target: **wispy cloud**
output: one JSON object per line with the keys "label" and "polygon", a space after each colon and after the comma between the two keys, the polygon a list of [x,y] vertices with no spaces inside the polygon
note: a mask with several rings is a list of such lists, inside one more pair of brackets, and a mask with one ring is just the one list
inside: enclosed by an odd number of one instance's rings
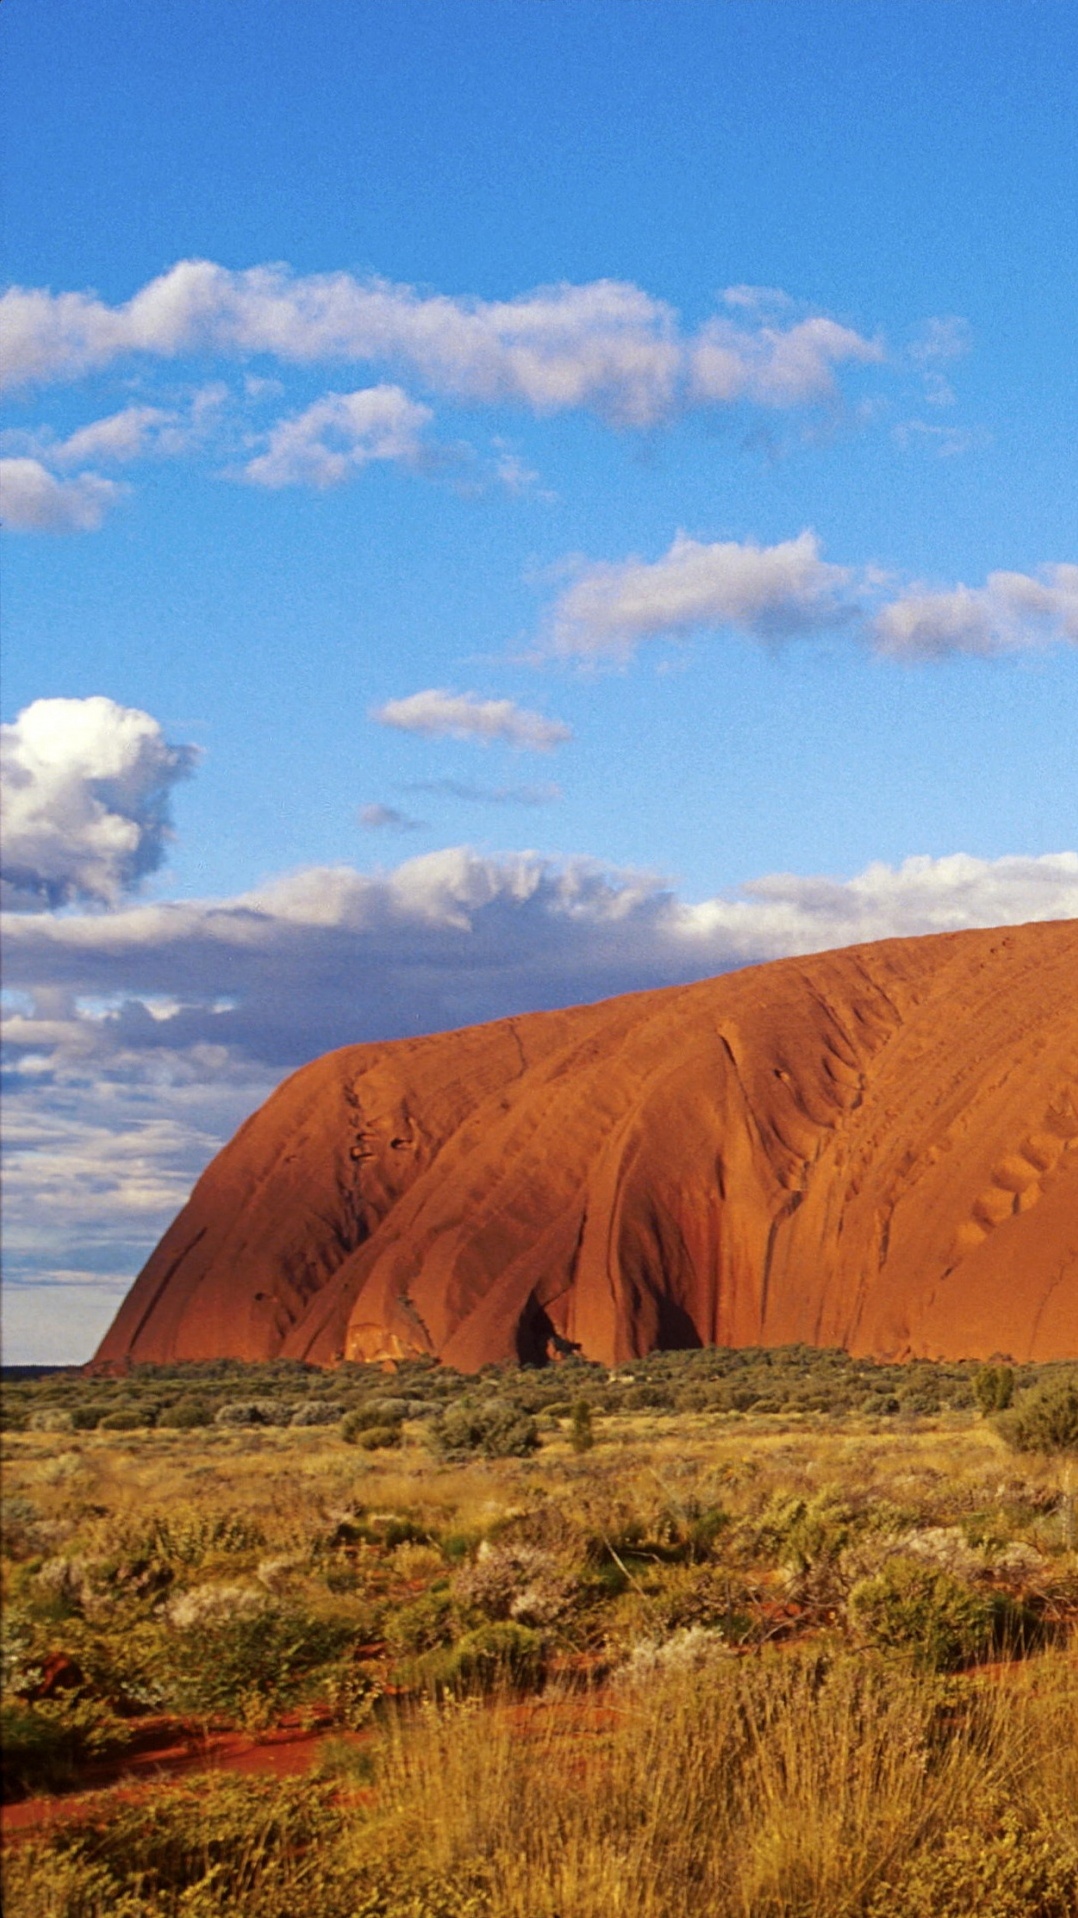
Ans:
{"label": "wispy cloud", "polygon": [[509,699],[483,699],[473,693],[458,694],[442,689],[426,689],[375,708],[371,716],[381,725],[429,737],[451,737],[484,743],[501,742],[524,750],[547,751],[572,738],[571,729],[561,721],[549,719],[540,713],[520,707]]}
{"label": "wispy cloud", "polygon": [[966,320],[958,316],[933,317],[925,322],[909,348],[909,357],[921,373],[927,403],[938,406],[952,406],[955,402],[955,393],[943,369],[965,356],[972,346],[972,330]]}
{"label": "wispy cloud", "polygon": [[406,833],[420,829],[426,823],[396,808],[380,803],[370,803],[362,806],[359,811],[359,823],[366,830]]}
{"label": "wispy cloud", "polygon": [[409,782],[407,791],[425,793],[486,806],[509,806],[540,807],[556,803],[563,798],[563,789],[555,782],[504,785],[492,787],[446,778],[433,780]]}
{"label": "wispy cloud", "polygon": [[955,425],[947,426],[915,419],[898,422],[892,430],[892,436],[896,444],[904,451],[919,449],[931,452],[944,459],[956,458],[972,451],[982,450],[991,444],[991,435],[986,429],[979,427],[964,428]]}

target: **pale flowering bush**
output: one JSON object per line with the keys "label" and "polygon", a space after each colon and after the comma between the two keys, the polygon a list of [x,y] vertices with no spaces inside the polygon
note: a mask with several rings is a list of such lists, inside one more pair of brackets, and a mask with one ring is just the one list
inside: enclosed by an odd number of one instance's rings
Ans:
{"label": "pale flowering bush", "polygon": [[492,1620],[512,1619],[524,1625],[543,1626],[551,1624],[571,1605],[575,1581],[565,1576],[552,1554],[533,1546],[497,1544],[483,1541],[472,1564],[460,1572],[454,1582],[454,1594],[461,1607],[474,1608]]}
{"label": "pale flowering bush", "polygon": [[730,1653],[720,1630],[699,1625],[693,1625],[676,1631],[664,1641],[643,1641],[634,1646],[625,1662],[614,1675],[616,1683],[628,1686],[640,1685],[656,1679],[705,1670]]}
{"label": "pale flowering bush", "polygon": [[971,1545],[960,1527],[929,1527],[909,1532],[897,1542],[896,1552],[925,1560],[959,1579],[975,1580],[984,1574],[988,1556],[982,1547]]}
{"label": "pale flowering bush", "polygon": [[234,1584],[216,1583],[192,1588],[178,1595],[166,1606],[166,1618],[175,1631],[209,1630],[236,1619],[246,1618],[269,1609],[272,1602],[267,1593],[253,1587]]}

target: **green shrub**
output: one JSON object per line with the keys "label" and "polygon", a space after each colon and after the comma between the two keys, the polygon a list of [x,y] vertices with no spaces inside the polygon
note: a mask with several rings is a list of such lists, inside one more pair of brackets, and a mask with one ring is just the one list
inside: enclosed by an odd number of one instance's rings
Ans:
{"label": "green shrub", "polygon": [[147,1918],[241,1918],[295,1918],[296,1912],[318,1912],[318,1918],[358,1918],[363,1909],[322,1863],[340,1832],[342,1816],[331,1785],[305,1779],[262,1781],[205,1775],[190,1784],[173,1784],[136,1803],[107,1800],[100,1810],[68,1823],[54,1837],[17,1848],[6,1865],[4,1887],[9,1918]]}
{"label": "green shrub", "polygon": [[71,1432],[76,1428],[73,1414],[69,1411],[55,1407],[46,1407],[31,1413],[28,1423],[28,1429],[37,1432]]}
{"label": "green shrub", "polygon": [[209,1426],[213,1420],[213,1413],[205,1399],[193,1394],[185,1394],[160,1413],[157,1422],[159,1428],[190,1430]]}
{"label": "green shrub", "polygon": [[[357,1407],[345,1416],[340,1422],[340,1436],[347,1444],[359,1444],[365,1451],[398,1445],[401,1441],[402,1434],[400,1421],[389,1416],[375,1416],[373,1406]],[[379,1406],[385,1402],[374,1402]]]}
{"label": "green shrub", "polygon": [[468,1693],[487,1692],[505,1687],[530,1690],[540,1683],[544,1667],[542,1637],[536,1630],[510,1620],[483,1623],[459,1639],[450,1649],[427,1660],[422,1675],[435,1690]]}
{"label": "green shrub", "polygon": [[356,1435],[356,1442],[365,1452],[396,1447],[402,1443],[402,1429],[400,1424],[369,1426]]}
{"label": "green shrub", "polygon": [[1072,1918],[1078,1907],[1078,1851],[1046,1821],[1028,1826],[1012,1814],[1005,1814],[998,1830],[990,1835],[969,1827],[950,1831],[932,1849],[917,1852],[894,1881],[880,1888],[869,1906],[868,1918],[1004,1918]]}
{"label": "green shrub", "polygon": [[584,1453],[593,1448],[595,1441],[591,1409],[586,1399],[578,1399],[573,1407],[570,1441],[573,1450],[578,1453]]}
{"label": "green shrub", "polygon": [[282,1426],[289,1423],[294,1408],[291,1402],[264,1398],[255,1400],[238,1400],[228,1401],[219,1407],[215,1414],[214,1423],[224,1426]]}
{"label": "green shrub", "polygon": [[489,1457],[523,1457],[536,1450],[541,1442],[536,1420],[511,1402],[496,1402],[487,1406],[461,1405],[452,1407],[432,1423],[429,1432],[429,1443],[438,1455],[448,1458],[478,1454]]}
{"label": "green shrub", "polygon": [[1078,1372],[1071,1372],[1048,1380],[1020,1397],[1011,1409],[1003,1414],[998,1421],[999,1429],[1006,1442],[1016,1451],[1049,1454],[1078,1454]]}
{"label": "green shrub", "polygon": [[973,1379],[973,1391],[979,1410],[985,1415],[1004,1411],[1011,1405],[1014,1389],[1014,1372],[1008,1364],[982,1366]]}
{"label": "green shrub", "polygon": [[171,1702],[181,1710],[264,1722],[287,1707],[302,1691],[311,1673],[339,1658],[352,1638],[352,1626],[342,1620],[315,1616],[298,1606],[280,1604],[257,1592],[210,1586],[190,1592],[170,1607],[173,1626],[162,1655],[163,1675]]}
{"label": "green shrub", "polygon": [[293,1427],[308,1427],[323,1426],[336,1423],[342,1419],[344,1408],[340,1403],[322,1400],[310,1400],[299,1405],[293,1413],[290,1422]]}
{"label": "green shrub", "polygon": [[129,1730],[104,1702],[80,1696],[69,1695],[32,1702],[14,1699],[0,1707],[0,1743],[4,1756],[4,1795],[15,1796],[60,1789],[75,1783],[88,1762],[122,1750],[129,1741]]}
{"label": "green shrub", "polygon": [[388,1616],[385,1627],[386,1644],[394,1656],[414,1656],[448,1645],[453,1639],[453,1602],[449,1591],[444,1588],[429,1590],[409,1603],[395,1609]]}
{"label": "green shrub", "polygon": [[878,1647],[908,1654],[921,1669],[939,1672],[954,1671],[982,1659],[1004,1639],[1011,1609],[999,1595],[976,1592],[944,1570],[911,1556],[891,1559],[880,1572],[856,1583],[849,1594],[849,1614],[857,1630]]}
{"label": "green shrub", "polygon": [[98,1423],[98,1429],[111,1432],[127,1432],[144,1429],[152,1422],[151,1416],[144,1411],[133,1407],[122,1407],[103,1416]]}

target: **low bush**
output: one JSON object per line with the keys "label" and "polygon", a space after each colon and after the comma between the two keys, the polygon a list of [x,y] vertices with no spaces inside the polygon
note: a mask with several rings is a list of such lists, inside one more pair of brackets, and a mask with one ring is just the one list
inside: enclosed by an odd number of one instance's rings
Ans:
{"label": "low bush", "polygon": [[230,1400],[219,1406],[214,1417],[214,1423],[223,1426],[282,1426],[289,1423],[293,1410],[291,1402],[263,1398],[252,1400]]}
{"label": "low bush", "polygon": [[131,1432],[144,1429],[152,1422],[150,1416],[143,1410],[133,1407],[122,1407],[102,1416],[98,1423],[98,1429],[108,1432]]}
{"label": "low bush", "polygon": [[312,1399],[300,1404],[292,1414],[290,1424],[294,1427],[310,1427],[323,1426],[340,1422],[345,1412],[341,1404],[330,1401]]}
{"label": "low bush", "polygon": [[544,1669],[543,1641],[538,1631],[512,1621],[487,1622],[464,1634],[448,1651],[433,1655],[421,1665],[419,1676],[433,1691],[466,1694],[487,1693],[499,1690],[527,1690],[535,1688],[541,1681]]}
{"label": "low bush", "polygon": [[93,1761],[120,1752],[130,1740],[130,1729],[103,1701],[79,1696],[64,1696],[33,1701],[11,1700],[0,1707],[0,1744],[4,1760],[3,1786],[5,1798],[69,1788]]}
{"label": "low bush", "polygon": [[214,1413],[206,1400],[197,1395],[189,1394],[182,1396],[158,1415],[157,1424],[159,1428],[182,1430],[190,1430],[207,1427],[213,1422]]}
{"label": "low bush", "polygon": [[316,1616],[295,1605],[274,1601],[267,1594],[242,1587],[206,1586],[183,1595],[168,1607],[171,1629],[162,1646],[161,1670],[168,1700],[175,1708],[208,1716],[224,1715],[245,1723],[266,1723],[301,1696],[312,1673],[340,1658],[352,1638],[352,1626],[345,1620]]}
{"label": "low bush", "polygon": [[394,1657],[407,1657],[426,1653],[451,1644],[454,1636],[455,1616],[453,1599],[447,1587],[430,1589],[412,1601],[394,1609],[385,1622],[385,1635],[388,1649]]}
{"label": "low bush", "polygon": [[371,1416],[369,1408],[357,1408],[343,1418],[340,1425],[340,1436],[346,1443],[355,1444],[366,1450],[376,1450],[400,1445],[402,1437],[401,1421]]}
{"label": "low bush", "polygon": [[857,1631],[877,1647],[907,1654],[922,1670],[948,1673],[975,1663],[1023,1635],[1023,1613],[1001,1593],[976,1591],[946,1571],[919,1557],[895,1556],[877,1574],[855,1583],[848,1597],[849,1615]]}
{"label": "low bush", "polygon": [[1078,1851],[1043,1817],[1026,1820],[1007,1811],[991,1834],[967,1827],[949,1830],[933,1848],[918,1850],[892,1881],[878,1888],[866,1918],[1071,1918],[1078,1909]]}
{"label": "low bush", "polygon": [[998,1422],[1000,1432],[1008,1444],[1017,1451],[1057,1455],[1078,1454],[1078,1371],[1052,1377],[1019,1398],[1012,1409],[1002,1414]]}
{"label": "low bush", "polygon": [[72,1432],[76,1429],[74,1412],[56,1407],[46,1407],[30,1413],[27,1426],[30,1431],[51,1433]]}
{"label": "low bush", "polygon": [[429,1443],[438,1456],[449,1458],[478,1454],[488,1457],[524,1457],[537,1450],[541,1442],[538,1427],[534,1418],[512,1403],[497,1402],[491,1406],[461,1405],[452,1407],[433,1422],[429,1429]]}
{"label": "low bush", "polygon": [[973,1384],[974,1397],[981,1412],[986,1415],[1006,1410],[1012,1402],[1014,1390],[1014,1371],[1009,1364],[982,1366],[974,1377]]}
{"label": "low bush", "polygon": [[331,1785],[304,1780],[270,1782],[207,1777],[189,1785],[173,1785],[144,1802],[105,1801],[99,1812],[64,1827],[51,1842],[18,1846],[7,1860],[3,1879],[8,1918],[160,1918],[234,1918],[240,1912],[261,1918],[294,1918],[298,1912],[317,1912],[320,1918],[359,1918],[363,1906],[348,1902],[337,1873],[325,1868],[321,1860],[340,1833],[342,1820]]}
{"label": "low bush", "polygon": [[578,1453],[583,1453],[593,1449],[595,1438],[591,1408],[587,1400],[582,1398],[573,1404],[570,1442],[573,1450]]}

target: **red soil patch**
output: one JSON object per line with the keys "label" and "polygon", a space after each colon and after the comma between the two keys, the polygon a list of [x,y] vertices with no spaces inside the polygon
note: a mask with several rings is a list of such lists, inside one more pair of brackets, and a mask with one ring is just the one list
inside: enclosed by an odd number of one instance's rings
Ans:
{"label": "red soil patch", "polygon": [[0,1807],[0,1832],[5,1840],[33,1834],[60,1823],[70,1823],[90,1815],[104,1792],[115,1798],[117,1786],[124,1802],[135,1802],[162,1782],[208,1773],[281,1778],[306,1774],[329,1742],[361,1747],[371,1736],[288,1717],[273,1729],[254,1735],[227,1728],[206,1734],[186,1721],[162,1718],[144,1722],[134,1743],[115,1757],[86,1767],[77,1786],[72,1791],[31,1797]]}

